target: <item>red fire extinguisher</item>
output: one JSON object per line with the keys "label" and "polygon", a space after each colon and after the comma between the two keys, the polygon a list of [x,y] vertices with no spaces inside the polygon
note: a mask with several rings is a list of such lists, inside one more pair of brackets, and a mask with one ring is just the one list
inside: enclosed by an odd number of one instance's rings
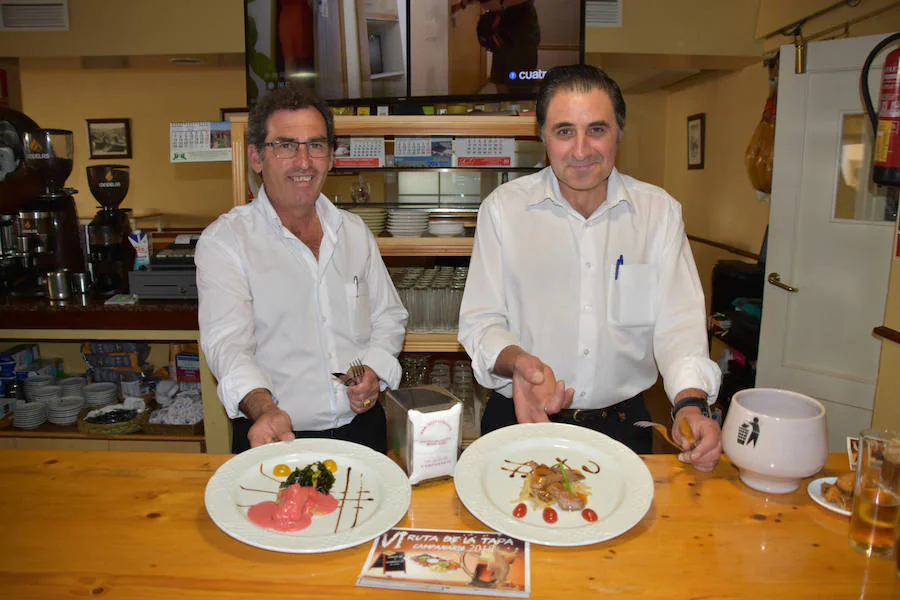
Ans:
{"label": "red fire extinguisher", "polygon": [[863,65],[860,85],[867,113],[871,121],[875,136],[872,177],[875,184],[900,187],[900,68],[900,47],[889,53],[885,59],[882,74],[879,105],[879,109],[876,116],[869,90],[868,81],[869,68],[879,52],[890,43],[900,39],[900,32],[887,37],[873,48]]}

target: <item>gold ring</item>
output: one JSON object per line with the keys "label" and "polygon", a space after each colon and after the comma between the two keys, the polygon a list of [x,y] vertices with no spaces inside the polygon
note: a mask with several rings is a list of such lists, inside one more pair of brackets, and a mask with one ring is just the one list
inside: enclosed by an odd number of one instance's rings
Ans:
{"label": "gold ring", "polygon": [[367,399],[363,401],[363,405],[364,407],[368,407],[370,403],[370,400]]}

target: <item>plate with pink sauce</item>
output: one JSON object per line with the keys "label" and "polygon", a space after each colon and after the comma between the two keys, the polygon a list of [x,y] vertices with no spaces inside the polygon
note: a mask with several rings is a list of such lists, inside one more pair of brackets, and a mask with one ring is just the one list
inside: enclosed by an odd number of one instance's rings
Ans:
{"label": "plate with pink sauce", "polygon": [[[386,456],[358,444],[330,439],[299,439],[257,447],[235,456],[219,467],[206,485],[205,505],[212,520],[223,532],[244,543],[264,549],[289,553],[314,553],[334,551],[355,546],[371,540],[397,524],[407,512],[412,494],[408,478],[402,469]],[[326,469],[314,467],[315,472],[328,470],[328,481],[334,480],[326,492],[313,486],[287,485],[282,490],[282,482],[309,465],[326,465]]]}

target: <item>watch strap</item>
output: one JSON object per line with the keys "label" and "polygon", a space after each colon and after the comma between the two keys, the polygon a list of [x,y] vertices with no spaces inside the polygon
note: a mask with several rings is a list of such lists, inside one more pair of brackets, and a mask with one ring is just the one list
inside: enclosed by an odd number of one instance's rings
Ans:
{"label": "watch strap", "polygon": [[700,409],[703,416],[709,418],[711,417],[708,400],[705,398],[697,396],[689,396],[676,401],[672,409],[671,415],[673,422],[678,411],[686,406],[694,406]]}

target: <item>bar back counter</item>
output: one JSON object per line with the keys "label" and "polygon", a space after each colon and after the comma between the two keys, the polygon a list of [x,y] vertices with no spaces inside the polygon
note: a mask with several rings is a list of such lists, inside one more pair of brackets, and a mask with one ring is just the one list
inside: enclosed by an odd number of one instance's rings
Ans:
{"label": "bar back counter", "polygon": [[[89,297],[85,303],[66,301],[51,303],[45,299],[6,298],[0,301],[0,349],[21,342],[68,342],[74,344],[89,340],[145,341],[150,343],[199,342],[196,301],[142,301],[132,305],[106,306],[104,297]],[[200,352],[200,373],[205,433],[201,435],[161,435],[131,434],[102,436],[79,433],[76,426],[44,425],[35,430],[22,430],[11,428],[0,430],[0,448],[62,448],[80,450],[122,450],[230,453],[230,423],[216,395],[216,384]]]}

